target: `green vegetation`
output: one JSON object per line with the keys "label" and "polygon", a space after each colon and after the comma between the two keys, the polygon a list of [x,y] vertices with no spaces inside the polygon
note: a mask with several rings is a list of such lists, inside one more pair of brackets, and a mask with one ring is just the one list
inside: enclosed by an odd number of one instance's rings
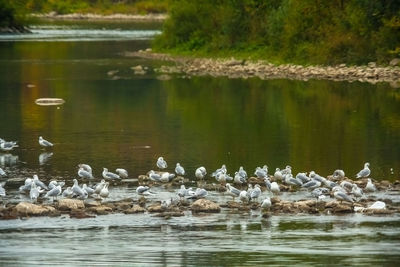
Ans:
{"label": "green vegetation", "polygon": [[11,27],[16,29],[23,30],[23,25],[24,25],[26,21],[24,9],[14,1],[10,0],[0,0],[0,27],[3,28],[9,28]]}
{"label": "green vegetation", "polygon": [[117,13],[132,14],[162,13],[167,12],[167,0],[62,0],[64,1],[56,0],[18,0],[24,4],[24,6],[32,12],[55,12],[59,14],[78,13],[93,13],[104,14],[104,15]]}
{"label": "green vegetation", "polygon": [[329,1],[313,0],[205,0],[200,1],[186,0],[172,0],[169,6],[169,19],[165,22],[163,32],[154,42],[153,46],[155,50],[181,54],[221,56],[251,57],[257,59],[267,59],[274,62],[291,62],[305,64],[333,64],[342,63],[361,64],[373,61],[385,63],[400,54],[400,1],[396,0],[379,1],[363,0],[333,0]]}

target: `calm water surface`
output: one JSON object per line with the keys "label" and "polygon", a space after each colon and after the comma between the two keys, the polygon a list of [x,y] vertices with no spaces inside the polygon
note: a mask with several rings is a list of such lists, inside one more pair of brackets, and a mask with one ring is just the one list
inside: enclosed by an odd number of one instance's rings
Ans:
{"label": "calm water surface", "polygon": [[[314,170],[323,175],[331,174],[337,168],[344,169],[349,176],[354,176],[366,161],[371,162],[373,178],[394,180],[400,177],[400,90],[383,83],[374,85],[356,82],[306,81],[238,79],[203,77],[183,78],[176,75],[169,80],[159,80],[152,69],[168,63],[125,57],[122,52],[148,48],[151,37],[159,32],[160,25],[149,23],[103,23],[65,22],[34,26],[32,35],[0,36],[0,137],[10,140],[18,140],[20,147],[11,154],[0,154],[0,165],[13,177],[26,177],[35,173],[44,178],[55,177],[69,181],[76,177],[77,163],[89,163],[94,169],[95,176],[99,177],[103,166],[113,170],[119,167],[127,168],[132,178],[155,168],[156,157],[163,155],[172,171],[177,161],[184,165],[191,180],[196,167],[203,165],[211,172],[225,162],[231,174],[242,165],[251,173],[258,166],[267,164],[271,170],[290,164],[296,172]],[[167,220],[149,215],[110,215],[84,220],[64,218],[34,218],[27,220],[0,221],[0,262],[7,265],[59,264],[74,265],[119,265],[198,266],[221,265],[232,266],[257,265],[269,263],[285,265],[293,263],[312,264],[370,265],[393,264],[400,261],[400,217],[334,216],[278,216],[262,220],[259,213],[233,214],[224,210],[220,215],[186,216]],[[133,186],[117,186],[112,188],[111,198],[136,197]],[[34,100],[41,97],[60,97],[66,100],[65,105],[46,107],[36,105]],[[40,149],[37,142],[39,134],[56,144],[51,154]],[[150,68],[146,75],[135,75],[131,67],[139,64]],[[174,193],[172,189],[156,188],[160,199]],[[19,201],[24,198],[11,189],[7,201]],[[210,198],[228,200],[213,193]]]}

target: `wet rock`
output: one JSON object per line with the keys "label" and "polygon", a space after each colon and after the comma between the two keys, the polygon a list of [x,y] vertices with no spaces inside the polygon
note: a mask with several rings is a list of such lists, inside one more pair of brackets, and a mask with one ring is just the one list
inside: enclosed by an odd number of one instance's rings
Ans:
{"label": "wet rock", "polygon": [[146,72],[145,68],[142,67],[144,66],[138,65],[130,68],[134,71],[135,76],[136,75],[142,75],[146,74]]}
{"label": "wet rock", "polygon": [[75,209],[76,210],[72,210],[69,214],[70,218],[82,219],[89,218],[94,218],[97,216],[88,214],[83,210],[79,210]]}
{"label": "wet rock", "polygon": [[250,177],[248,180],[248,184],[252,184],[255,185],[253,184],[265,185],[265,183],[263,179],[262,178],[254,177]]}
{"label": "wet rock", "polygon": [[163,74],[156,77],[158,80],[164,81],[172,79],[173,78],[169,75],[167,74]]}
{"label": "wet rock", "polygon": [[397,211],[385,209],[371,209],[369,208],[362,212],[365,214],[372,215],[386,215],[393,214]]}
{"label": "wet rock", "polygon": [[133,205],[133,207],[124,211],[125,214],[131,214],[145,212],[145,209],[142,207],[138,205]]}
{"label": "wet rock", "polygon": [[138,204],[143,207],[144,207],[147,201],[147,199],[143,196],[141,196],[138,200]]}
{"label": "wet rock", "polygon": [[296,204],[300,205],[304,205],[310,207],[314,207],[316,205],[317,201],[315,200],[300,200],[302,201],[297,201]]}
{"label": "wet rock", "polygon": [[250,209],[255,210],[259,208],[260,208],[260,206],[261,204],[257,202],[253,202],[255,203],[250,203]]}
{"label": "wet rock", "polygon": [[95,213],[99,215],[104,215],[108,214],[114,210],[110,207],[105,205],[100,205],[102,206],[99,206],[88,208],[88,211]]}
{"label": "wet rock", "polygon": [[226,207],[233,209],[231,208],[239,209],[242,205],[240,203],[232,201],[228,201]]}
{"label": "wet rock", "polygon": [[213,213],[220,212],[221,209],[219,205],[216,203],[212,201],[205,199],[198,199],[200,200],[196,200],[191,206],[191,210],[194,212],[208,212]]}
{"label": "wet rock", "polygon": [[354,209],[352,205],[350,204],[346,204],[345,202],[341,203],[337,202],[334,202],[332,206],[332,208],[330,208],[332,213],[350,213],[354,212]]}
{"label": "wet rock", "polygon": [[16,219],[18,218],[18,214],[16,210],[15,211],[14,206],[13,206],[6,208],[2,208],[0,211],[0,219],[3,220],[9,220]]}
{"label": "wet rock", "polygon": [[43,206],[30,203],[26,202],[22,202],[17,205],[14,208],[16,212],[19,216],[43,216],[55,211],[55,208],[50,206]]}
{"label": "wet rock", "polygon": [[85,207],[83,200],[73,199],[60,199],[57,206],[59,210],[69,210],[80,209],[84,209]]}
{"label": "wet rock", "polygon": [[6,180],[6,184],[5,182],[4,188],[16,188],[24,184],[26,178],[20,177],[16,178],[10,178]]}
{"label": "wet rock", "polygon": [[148,212],[162,212],[164,211],[163,207],[159,204],[156,204],[149,206],[147,209]]}
{"label": "wet rock", "polygon": [[184,213],[181,211],[167,211],[169,212],[165,212],[154,215],[157,217],[162,217],[166,219],[168,219],[172,217],[179,217],[184,216]]}
{"label": "wet rock", "polygon": [[121,211],[127,210],[131,208],[132,207],[132,203],[130,202],[122,202],[120,203],[115,203],[114,205],[116,206],[116,210]]}
{"label": "wet rock", "polygon": [[108,77],[109,76],[113,76],[119,72],[119,70],[111,70],[107,72]]}
{"label": "wet rock", "polygon": [[88,208],[92,207],[96,207],[101,205],[102,204],[98,201],[90,199],[88,199],[84,201],[84,206]]}

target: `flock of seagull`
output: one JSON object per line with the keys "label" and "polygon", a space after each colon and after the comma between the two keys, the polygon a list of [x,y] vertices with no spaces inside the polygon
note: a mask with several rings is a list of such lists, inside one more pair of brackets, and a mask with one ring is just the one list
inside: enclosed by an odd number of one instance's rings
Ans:
{"label": "flock of seagull", "polygon": [[[340,201],[353,202],[363,196],[365,192],[373,192],[377,190],[369,177],[364,190],[356,184],[343,179],[345,175],[344,170],[335,170],[333,174],[326,178],[312,171],[308,173],[298,173],[293,177],[291,166],[287,166],[283,169],[276,168],[273,175],[268,175],[268,166],[255,168],[254,176],[264,182],[269,195],[264,197],[261,203],[261,208],[268,209],[272,206],[270,196],[280,194],[280,184],[284,184],[292,189],[301,188],[309,191],[311,196],[319,200],[331,196]],[[81,199],[85,199],[91,196],[102,199],[108,198],[110,181],[128,178],[128,172],[121,168],[116,169],[116,173],[110,172],[107,168],[103,169],[101,182],[91,186],[86,184],[79,185],[77,179],[73,179],[73,186],[63,189],[65,182],[60,182],[53,180],[47,185],[40,181],[37,175],[33,175],[33,178],[27,178],[24,183],[19,189],[19,193],[28,194],[32,202],[36,202],[41,195],[47,198],[56,198],[60,196],[67,198],[75,197]],[[233,177],[227,171],[226,164],[220,167],[210,175],[219,183],[225,186],[227,194],[233,197],[233,201],[237,198],[244,203],[257,201],[262,194],[261,185],[248,183],[248,174],[242,166],[235,173]],[[166,172],[168,165],[163,157],[158,157],[156,165],[160,171],[149,170],[147,177],[154,183],[169,183],[177,176],[184,177],[186,173],[184,167],[176,162],[175,173]],[[197,199],[207,197],[208,193],[206,189],[199,187],[195,189],[186,187],[183,183],[177,193],[177,199]],[[81,179],[94,180],[92,168],[87,164],[79,164],[77,174]],[[0,138],[0,150],[8,152],[19,146],[16,141],[6,141]],[[149,186],[139,185],[136,189],[137,195],[154,195]],[[367,178],[370,174],[369,163],[365,163],[363,169],[357,174],[355,178]],[[199,180],[204,180],[207,174],[206,168],[202,166],[196,169],[194,175]],[[39,145],[45,148],[52,148],[53,144],[39,136]],[[6,196],[6,191],[0,182],[0,196]],[[169,205],[175,200],[171,199],[161,201],[162,205]],[[247,185],[247,190],[241,190],[233,186],[232,183],[242,187]],[[0,177],[6,176],[5,171],[0,168]]]}

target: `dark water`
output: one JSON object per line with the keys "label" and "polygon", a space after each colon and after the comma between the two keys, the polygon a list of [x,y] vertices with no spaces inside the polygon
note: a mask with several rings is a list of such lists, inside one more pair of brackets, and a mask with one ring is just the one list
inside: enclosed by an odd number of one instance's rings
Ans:
{"label": "dark water", "polygon": [[[210,172],[225,163],[231,175],[242,164],[251,174],[256,166],[269,165],[270,171],[288,164],[297,172],[314,170],[325,176],[341,167],[350,177],[358,172],[366,161],[371,162],[372,178],[393,180],[400,177],[400,90],[392,88],[387,84],[372,84],[323,81],[249,80],[205,77],[182,78],[178,76],[166,81],[157,79],[152,69],[166,63],[124,57],[123,52],[149,48],[149,38],[158,32],[160,25],[153,24],[83,23],[69,22],[51,26],[37,25],[32,36],[0,36],[0,138],[19,141],[20,147],[11,153],[19,160],[10,163],[11,154],[0,154],[0,165],[13,177],[25,177],[37,173],[42,177],[57,177],[69,181],[76,177],[77,163],[89,163],[94,169],[95,176],[99,177],[103,166],[113,170],[119,167],[126,168],[133,178],[154,168],[157,156],[165,156],[171,172],[178,161],[187,169],[188,178],[193,179],[194,169],[203,164]],[[35,218],[24,221],[0,221],[0,261],[5,264],[129,265],[190,266],[227,265],[232,266],[297,263],[319,265],[333,264],[356,265],[394,264],[400,260],[399,217],[335,216],[279,216],[264,220],[257,214],[233,214],[225,211],[220,214],[196,217],[190,215],[166,220],[148,215],[108,215],[86,220],[64,218]],[[61,97],[67,102],[63,105],[46,107],[35,105],[35,99],[43,97]],[[112,187],[112,198],[135,196],[133,187]],[[37,140],[40,135],[55,143],[52,156],[40,149]],[[131,67],[139,64],[150,68],[146,75],[135,75]],[[11,198],[21,198],[11,191]]]}

